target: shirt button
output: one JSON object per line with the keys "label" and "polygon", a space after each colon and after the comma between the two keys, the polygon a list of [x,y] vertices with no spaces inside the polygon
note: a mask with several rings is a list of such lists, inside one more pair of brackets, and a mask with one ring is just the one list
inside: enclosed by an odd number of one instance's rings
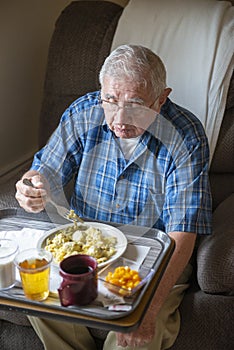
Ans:
{"label": "shirt button", "polygon": [[121,175],[120,178],[121,180],[124,179],[124,175]]}
{"label": "shirt button", "polygon": [[119,208],[120,206],[120,204],[116,204],[116,208]]}

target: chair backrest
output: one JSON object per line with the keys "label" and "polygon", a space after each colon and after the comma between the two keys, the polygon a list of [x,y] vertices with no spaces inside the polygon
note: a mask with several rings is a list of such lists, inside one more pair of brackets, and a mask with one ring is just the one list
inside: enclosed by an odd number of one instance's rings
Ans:
{"label": "chair backrest", "polygon": [[[99,89],[98,74],[104,60],[109,54],[117,24],[123,10],[121,6],[105,1],[92,1],[92,3],[85,1],[75,1],[66,7],[57,20],[54,32],[50,44],[44,90],[44,94],[40,118],[39,143],[39,148],[44,145],[53,131],[56,127],[62,114],[65,109],[72,101],[86,93],[92,91]],[[210,170],[210,175],[213,197],[213,204],[214,208],[234,191],[234,120],[233,116],[234,104],[234,83],[232,78],[231,84],[229,90],[225,113],[218,141]]]}
{"label": "chair backrest", "polygon": [[225,112],[221,127],[220,132],[211,165],[210,170],[210,179],[212,191],[213,199],[213,207],[216,208],[223,200],[231,195],[234,191],[234,75],[233,73],[229,88],[227,99]]}
{"label": "chair backrest", "polygon": [[72,101],[88,92],[98,90],[99,88],[98,75],[103,62],[108,55],[110,51],[113,36],[120,16],[122,12],[123,8],[113,3],[101,1],[92,1],[92,3],[85,1],[74,1],[63,10],[56,22],[49,49],[42,105],[40,116],[39,141],[39,147],[44,146],[49,137],[56,127],[62,114]]}

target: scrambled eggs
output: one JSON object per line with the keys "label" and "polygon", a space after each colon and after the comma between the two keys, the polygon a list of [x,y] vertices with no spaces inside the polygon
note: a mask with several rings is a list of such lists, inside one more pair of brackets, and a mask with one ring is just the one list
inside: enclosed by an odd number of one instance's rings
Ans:
{"label": "scrambled eggs", "polygon": [[70,226],[64,229],[58,230],[53,238],[47,238],[45,249],[49,251],[53,254],[54,261],[58,263],[68,256],[78,254],[86,254],[92,256],[96,259],[98,263],[102,263],[108,260],[116,251],[116,245],[117,241],[116,237],[109,237],[103,235],[100,229],[90,226],[83,224],[78,225],[76,221],[73,226]]}

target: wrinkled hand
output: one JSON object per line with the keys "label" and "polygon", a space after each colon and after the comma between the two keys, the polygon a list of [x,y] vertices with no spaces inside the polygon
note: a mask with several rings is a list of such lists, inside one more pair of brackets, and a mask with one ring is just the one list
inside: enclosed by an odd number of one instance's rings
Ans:
{"label": "wrinkled hand", "polygon": [[[31,212],[36,213],[42,211],[45,207],[48,190],[48,185],[46,181],[38,174],[31,176],[23,176],[23,178],[16,183],[16,194],[15,196],[20,206],[26,210],[27,212]],[[26,177],[29,178],[31,181],[34,187],[29,186],[24,184],[22,179]]]}
{"label": "wrinkled hand", "polygon": [[119,346],[126,347],[128,346],[134,348],[146,346],[147,344],[151,343],[155,335],[155,317],[151,317],[150,313],[148,313],[143,320],[138,329],[130,333],[116,333],[117,341],[117,345]]}

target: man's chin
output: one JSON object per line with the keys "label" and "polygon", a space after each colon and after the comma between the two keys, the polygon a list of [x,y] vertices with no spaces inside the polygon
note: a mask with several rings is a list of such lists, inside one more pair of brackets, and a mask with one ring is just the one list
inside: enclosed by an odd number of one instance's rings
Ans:
{"label": "man's chin", "polygon": [[114,129],[114,132],[116,136],[116,137],[125,139],[128,138],[132,138],[136,137],[135,132],[129,131],[115,131]]}

